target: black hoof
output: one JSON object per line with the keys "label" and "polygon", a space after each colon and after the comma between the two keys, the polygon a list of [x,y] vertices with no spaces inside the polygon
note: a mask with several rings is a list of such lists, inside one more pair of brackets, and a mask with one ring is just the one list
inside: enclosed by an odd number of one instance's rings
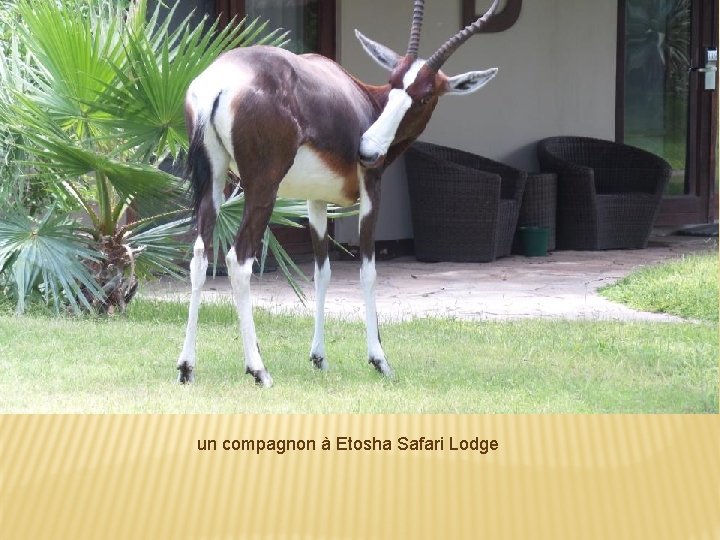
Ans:
{"label": "black hoof", "polygon": [[246,368],[246,373],[250,375],[254,378],[256,386],[257,385],[265,388],[269,388],[273,386],[273,380],[269,373],[265,369],[257,370],[251,370],[250,368]]}
{"label": "black hoof", "polygon": [[188,384],[194,382],[194,377],[193,366],[189,365],[188,362],[184,362],[176,367],[179,372],[178,377],[178,383],[183,384]]}
{"label": "black hoof", "polygon": [[388,378],[393,378],[394,374],[389,364],[386,359],[369,358],[368,362],[381,374]]}
{"label": "black hoof", "polygon": [[314,367],[320,370],[327,370],[328,366],[327,362],[325,358],[321,356],[316,354],[312,354],[310,359],[313,363]]}

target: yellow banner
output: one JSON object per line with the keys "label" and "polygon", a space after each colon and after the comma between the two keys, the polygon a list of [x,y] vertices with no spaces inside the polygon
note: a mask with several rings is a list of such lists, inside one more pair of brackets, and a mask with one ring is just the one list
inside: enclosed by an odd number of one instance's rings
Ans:
{"label": "yellow banner", "polygon": [[388,538],[395,539],[523,538],[542,539],[720,539],[720,418],[716,416],[630,416],[370,415],[86,416],[0,416],[0,539],[88,538],[121,539],[241,538],[320,539]]}

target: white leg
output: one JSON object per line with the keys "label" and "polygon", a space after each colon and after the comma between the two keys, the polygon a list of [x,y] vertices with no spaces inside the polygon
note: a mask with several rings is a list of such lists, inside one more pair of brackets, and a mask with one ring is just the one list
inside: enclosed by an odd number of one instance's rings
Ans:
{"label": "white leg", "polygon": [[271,376],[266,370],[261,358],[258,346],[252,312],[252,306],[250,292],[250,281],[252,274],[253,258],[249,258],[241,263],[237,259],[235,248],[231,248],[226,257],[226,262],[231,283],[237,311],[240,323],[240,327],[243,344],[246,373],[251,374],[255,379],[257,384],[266,387],[271,387],[273,383]]}
{"label": "white leg", "polygon": [[360,278],[363,291],[365,306],[365,317],[368,355],[369,362],[380,372],[388,377],[392,377],[392,371],[387,361],[380,339],[377,315],[375,292],[376,279],[377,275],[375,267],[374,255],[369,259],[363,259],[360,274]]}
{"label": "white leg", "polygon": [[188,319],[183,347],[177,363],[177,369],[179,370],[178,381],[183,384],[193,382],[196,359],[196,343],[199,306],[201,302],[201,291],[206,279],[208,264],[203,237],[211,242],[213,229],[219,208],[224,199],[223,191],[226,181],[230,158],[222,147],[212,129],[207,129],[205,133],[204,142],[211,169],[212,179],[212,205],[201,205],[197,216],[199,233],[193,248],[193,257],[190,264],[191,284],[191,292]]}
{"label": "white leg", "polygon": [[311,359],[317,368],[324,370],[327,369],[327,365],[325,349],[324,326],[324,308],[327,289],[331,278],[331,270],[329,261],[327,258],[321,268],[315,263],[314,277],[315,287],[316,303],[314,323],[314,334],[310,353]]}
{"label": "white leg", "polygon": [[195,351],[196,345],[198,314],[201,298],[201,291],[206,279],[208,261],[205,252],[205,246],[199,235],[194,244],[193,257],[190,264],[191,282],[191,293],[187,326],[183,348],[176,366],[179,371],[178,381],[183,384],[194,381],[194,371],[196,360],[196,355]]}
{"label": "white leg", "polygon": [[374,228],[378,210],[379,194],[379,183],[370,184],[372,189],[368,189],[364,182],[361,182],[360,199],[360,249],[362,257],[362,264],[360,272],[360,279],[364,297],[367,346],[368,350],[368,360],[379,372],[388,377],[392,377],[392,371],[384,353],[380,340],[375,295],[376,275],[374,248]]}
{"label": "white leg", "polygon": [[319,201],[308,201],[308,213],[315,255],[314,279],[315,291],[315,305],[314,334],[310,354],[311,361],[319,369],[323,370],[327,369],[324,333],[324,309],[326,294],[331,276],[330,262],[327,253],[327,203]]}

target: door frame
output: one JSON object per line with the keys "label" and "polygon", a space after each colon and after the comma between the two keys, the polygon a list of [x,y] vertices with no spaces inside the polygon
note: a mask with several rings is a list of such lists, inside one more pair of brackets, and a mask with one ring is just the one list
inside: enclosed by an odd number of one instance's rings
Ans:
{"label": "door frame", "polygon": [[[318,52],[322,55],[336,61],[336,20],[337,0],[318,0],[319,8],[319,14],[318,27],[319,31],[318,40]],[[215,0],[215,15],[219,18],[221,27],[225,27],[233,17],[241,18],[245,16],[245,0]]]}
{"label": "door frame", "polygon": [[[704,91],[701,85],[702,78],[698,72],[691,72],[689,94],[688,143],[688,162],[686,166],[686,178],[695,183],[690,186],[691,193],[684,195],[667,195],[663,197],[656,225],[671,226],[714,222],[718,217],[718,194],[716,188],[718,120],[718,91]],[[718,9],[716,0],[692,0],[691,41],[691,67],[704,64],[703,54],[707,47],[718,47]],[[626,0],[618,0],[617,25],[616,102],[616,141],[624,142],[625,37],[625,24]]]}

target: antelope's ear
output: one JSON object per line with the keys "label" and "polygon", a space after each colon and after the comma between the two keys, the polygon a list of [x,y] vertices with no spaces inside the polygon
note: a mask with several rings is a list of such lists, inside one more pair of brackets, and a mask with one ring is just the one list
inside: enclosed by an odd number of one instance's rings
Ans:
{"label": "antelope's ear", "polygon": [[363,48],[373,60],[386,70],[393,71],[402,57],[389,48],[368,38],[356,29],[355,33]]}
{"label": "antelope's ear", "polygon": [[449,94],[454,94],[458,95],[469,94],[479,89],[492,79],[498,72],[498,68],[493,68],[483,71],[474,71],[448,78],[446,92]]}

